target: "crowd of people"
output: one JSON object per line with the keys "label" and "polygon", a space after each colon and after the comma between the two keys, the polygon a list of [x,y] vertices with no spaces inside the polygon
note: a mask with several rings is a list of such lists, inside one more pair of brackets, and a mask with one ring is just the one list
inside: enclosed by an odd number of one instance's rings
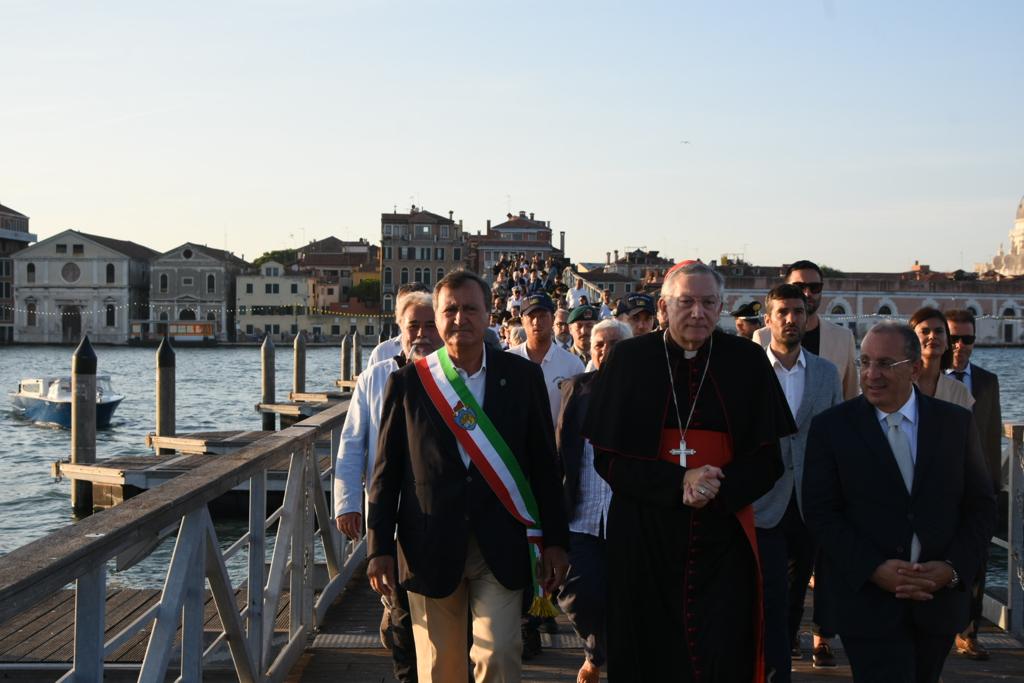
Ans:
{"label": "crowd of people", "polygon": [[585,644],[577,682],[616,681],[789,681],[793,659],[804,657],[798,633],[809,583],[813,588],[813,667],[835,667],[834,639],[839,636],[857,681],[938,681],[950,648],[973,660],[989,657],[977,638],[988,546],[995,523],[995,492],[1001,488],[999,378],[971,362],[977,325],[970,311],[919,309],[906,324],[886,320],[870,328],[858,348],[850,330],[819,317],[824,285],[821,269],[810,261],[795,261],[763,300],[732,311],[738,334],[721,330],[724,278],[699,260],[682,262],[667,271],[660,291],[592,300],[579,277],[569,288],[553,262],[502,256],[489,282],[469,271],[452,271],[429,292],[421,284],[402,287],[395,308],[400,335],[376,348],[353,393],[336,464],[334,502],[338,530],[354,540],[367,533],[368,579],[385,606],[382,628],[399,681],[521,681],[522,661],[539,653],[541,630],[556,631],[556,604]]}

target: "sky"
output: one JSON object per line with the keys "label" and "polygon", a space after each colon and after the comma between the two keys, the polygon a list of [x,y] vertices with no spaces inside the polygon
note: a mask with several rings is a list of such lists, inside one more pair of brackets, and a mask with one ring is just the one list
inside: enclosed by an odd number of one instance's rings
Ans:
{"label": "sky", "polygon": [[750,262],[769,265],[807,258],[845,271],[906,271],[915,260],[946,271],[987,260],[1007,238],[1024,188],[1024,41],[1024,2],[914,2],[821,0],[689,2],[522,1],[244,0],[155,2],[0,0],[0,202],[31,217],[31,230],[43,238],[69,228],[135,241],[161,251],[192,240],[248,257],[329,236],[380,241],[380,213],[416,205],[461,220],[471,234],[522,209],[566,232],[566,252],[575,261],[603,261],[607,251],[644,247],[676,259],[741,254]]}

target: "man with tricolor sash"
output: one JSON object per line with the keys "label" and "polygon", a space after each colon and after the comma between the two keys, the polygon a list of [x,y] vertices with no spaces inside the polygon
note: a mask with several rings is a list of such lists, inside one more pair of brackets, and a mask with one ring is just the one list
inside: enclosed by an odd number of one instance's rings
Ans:
{"label": "man with tricolor sash", "polygon": [[609,681],[662,681],[716,683],[760,683],[764,680],[762,611],[757,541],[751,504],[768,491],[783,470],[778,440],[796,429],[776,376],[760,347],[716,328],[722,307],[724,277],[701,262],[682,262],[666,273],[659,303],[668,319],[668,330],[625,340],[616,345],[596,376],[582,433],[594,447],[595,467],[613,490],[607,515],[606,546],[608,564],[607,661]]}
{"label": "man with tricolor sash", "polygon": [[[467,681],[469,660],[475,681],[518,681],[521,677],[521,645],[520,622],[524,590],[551,592],[563,581],[567,567],[568,534],[547,392],[540,367],[525,359],[485,348],[483,340],[487,323],[489,288],[477,275],[455,270],[437,283],[434,292],[436,323],[445,345],[437,352],[393,373],[385,393],[376,464],[369,488],[368,523],[368,576],[375,591],[389,595],[398,582],[408,591],[420,681]],[[471,619],[472,647],[467,643],[466,620]]]}

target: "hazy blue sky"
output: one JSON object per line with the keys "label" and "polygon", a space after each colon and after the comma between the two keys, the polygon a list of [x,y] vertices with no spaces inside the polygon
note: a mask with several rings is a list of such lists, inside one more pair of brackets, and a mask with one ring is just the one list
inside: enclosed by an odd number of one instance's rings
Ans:
{"label": "hazy blue sky", "polygon": [[575,260],[603,260],[606,251],[642,245],[676,258],[744,252],[751,261],[769,265],[806,257],[847,270],[904,270],[916,259],[945,270],[987,259],[1006,238],[1024,188],[1024,2],[709,1],[697,2],[274,1],[68,2],[0,0],[0,202],[28,214],[41,238],[68,227],[134,240],[163,251],[189,239],[247,256],[325,236],[380,238],[380,213],[415,202],[443,215],[451,208],[472,232],[512,210],[532,211],[567,233],[567,251]]}

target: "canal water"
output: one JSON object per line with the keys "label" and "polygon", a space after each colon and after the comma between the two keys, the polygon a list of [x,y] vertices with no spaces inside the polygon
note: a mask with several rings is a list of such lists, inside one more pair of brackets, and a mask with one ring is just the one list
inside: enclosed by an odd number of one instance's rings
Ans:
{"label": "canal water", "polygon": [[[70,374],[71,347],[0,346],[0,445],[0,459],[5,477],[4,495],[0,497],[0,555],[72,522],[69,481],[54,481],[50,474],[51,462],[69,457],[70,439],[69,431],[37,426],[15,417],[7,392],[15,392],[20,378]],[[261,419],[254,407],[260,398],[260,350],[256,347],[182,348],[176,351],[177,401],[177,432],[260,429]],[[154,429],[155,381],[155,349],[97,346],[98,373],[110,375],[114,390],[127,396],[116,412],[111,428],[98,433],[97,458],[148,454],[144,437]],[[1004,421],[1024,421],[1024,349],[976,349],[975,362],[999,374]],[[313,346],[307,350],[307,391],[332,389],[340,371],[339,349]],[[155,587],[160,584],[172,546],[169,539],[147,560],[126,572],[111,575],[110,584]],[[292,355],[290,346],[281,345],[276,353],[276,383],[278,400],[284,400],[291,386]],[[218,533],[226,547],[244,531],[242,522],[218,522]],[[993,547],[993,571],[990,586],[1005,582],[1005,551]],[[239,579],[246,561],[242,552],[231,565],[232,574]]]}

